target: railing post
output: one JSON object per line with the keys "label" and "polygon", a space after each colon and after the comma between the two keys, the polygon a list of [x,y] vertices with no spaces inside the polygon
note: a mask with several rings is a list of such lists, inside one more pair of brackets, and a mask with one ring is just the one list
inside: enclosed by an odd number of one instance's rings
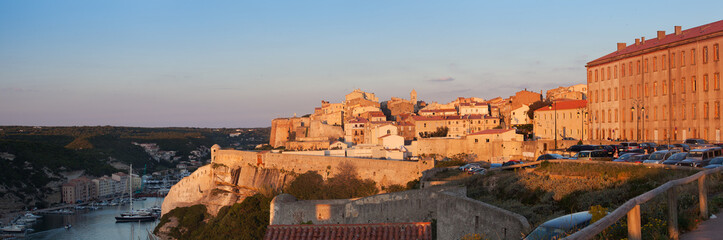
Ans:
{"label": "railing post", "polygon": [[707,196],[707,190],[705,181],[706,177],[706,175],[702,175],[698,180],[699,200],[701,218],[704,219],[708,219],[709,213],[708,215]]}
{"label": "railing post", "polygon": [[675,240],[679,240],[678,220],[677,203],[677,197],[676,186],[672,186],[667,192],[668,212],[668,227],[669,239]]}
{"label": "railing post", "polygon": [[636,205],[635,207],[630,210],[627,214],[628,232],[628,239],[631,240],[641,240],[641,224],[640,209],[640,205]]}

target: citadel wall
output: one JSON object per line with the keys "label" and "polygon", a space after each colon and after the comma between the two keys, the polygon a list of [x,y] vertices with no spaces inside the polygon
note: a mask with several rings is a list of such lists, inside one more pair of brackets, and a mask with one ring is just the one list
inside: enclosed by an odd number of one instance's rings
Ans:
{"label": "citadel wall", "polygon": [[437,221],[437,238],[442,239],[459,239],[467,233],[481,233],[492,239],[517,239],[531,228],[528,222],[523,216],[466,197],[466,188],[434,188],[376,195],[357,199],[318,200],[300,201],[288,194],[279,195],[271,202],[271,225],[279,225],[298,224],[309,221],[315,224],[351,224],[374,223],[423,222]]}

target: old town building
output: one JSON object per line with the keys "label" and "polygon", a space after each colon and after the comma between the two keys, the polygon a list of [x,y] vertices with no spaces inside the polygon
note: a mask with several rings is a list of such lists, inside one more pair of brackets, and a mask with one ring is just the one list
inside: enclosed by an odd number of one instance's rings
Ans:
{"label": "old town building", "polygon": [[618,43],[616,51],[587,63],[587,74],[589,109],[591,116],[591,132],[594,139],[620,138],[630,140],[650,141],[683,140],[687,138],[701,138],[716,142],[720,141],[721,120],[720,115],[721,106],[720,75],[721,69],[720,46],[723,42],[723,20],[685,30],[675,25],[673,33],[667,34],[663,31],[657,31],[657,37],[650,39],[643,38],[635,39],[635,44]]}
{"label": "old town building", "polygon": [[565,138],[570,138],[579,140],[581,139],[585,140],[590,138],[587,130],[590,122],[586,121],[587,109],[587,100],[567,100],[554,102],[551,106],[543,107],[534,111],[534,135],[542,139],[555,139],[555,131],[557,134],[557,139],[561,140]]}

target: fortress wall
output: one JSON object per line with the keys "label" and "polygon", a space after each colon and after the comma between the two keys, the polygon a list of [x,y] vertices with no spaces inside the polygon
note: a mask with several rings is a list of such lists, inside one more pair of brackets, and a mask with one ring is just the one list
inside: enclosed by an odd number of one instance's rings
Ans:
{"label": "fortress wall", "polygon": [[[449,157],[459,153],[475,154],[477,157],[477,161],[489,161],[493,163],[499,163],[513,159],[531,160],[542,154],[546,153],[554,148],[554,140],[524,141],[502,141],[480,142],[476,143],[471,139],[466,139],[462,138],[458,139],[436,138],[423,138],[414,142],[410,149],[416,156],[433,154]],[[558,148],[563,149],[576,144],[578,141],[568,140],[558,140]]]}
{"label": "fortress wall", "polygon": [[351,224],[374,223],[428,222],[437,219],[437,231],[439,239],[459,239],[467,233],[482,233],[491,239],[519,239],[521,233],[525,233],[530,230],[530,225],[523,216],[466,197],[466,192],[464,188],[447,189],[443,188],[415,190],[378,195],[356,199],[325,200],[297,201],[293,196],[286,194],[278,196],[272,201],[271,212],[271,225],[277,225],[298,224],[309,221],[315,224]]}
{"label": "fortress wall", "polygon": [[375,159],[353,158],[322,156],[312,156],[274,153],[266,152],[250,152],[234,150],[230,150],[212,149],[212,162],[225,165],[232,169],[248,166],[257,166],[261,168],[276,169],[282,172],[304,173],[308,171],[316,171],[325,178],[333,176],[337,173],[340,165],[348,163],[354,165],[360,177],[372,179],[380,186],[386,186],[394,184],[404,185],[408,182],[420,178],[423,171],[433,168],[433,162],[429,161],[400,161]]}

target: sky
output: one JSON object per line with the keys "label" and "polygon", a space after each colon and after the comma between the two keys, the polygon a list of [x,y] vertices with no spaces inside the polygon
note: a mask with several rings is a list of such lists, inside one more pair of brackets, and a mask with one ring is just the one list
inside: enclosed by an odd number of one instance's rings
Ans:
{"label": "sky", "polygon": [[409,92],[414,88],[423,101],[446,103],[458,97],[507,97],[522,89],[538,92],[561,86],[585,83],[585,63],[615,51],[617,42],[633,43],[639,37],[654,38],[658,29],[670,33],[677,24],[685,29],[722,20],[723,1],[375,1],[147,1],[38,1],[0,0],[0,125],[65,126],[212,127],[268,127],[273,118],[311,113],[322,101],[341,102],[346,94],[357,88],[377,95],[381,101],[396,97],[409,98]]}

